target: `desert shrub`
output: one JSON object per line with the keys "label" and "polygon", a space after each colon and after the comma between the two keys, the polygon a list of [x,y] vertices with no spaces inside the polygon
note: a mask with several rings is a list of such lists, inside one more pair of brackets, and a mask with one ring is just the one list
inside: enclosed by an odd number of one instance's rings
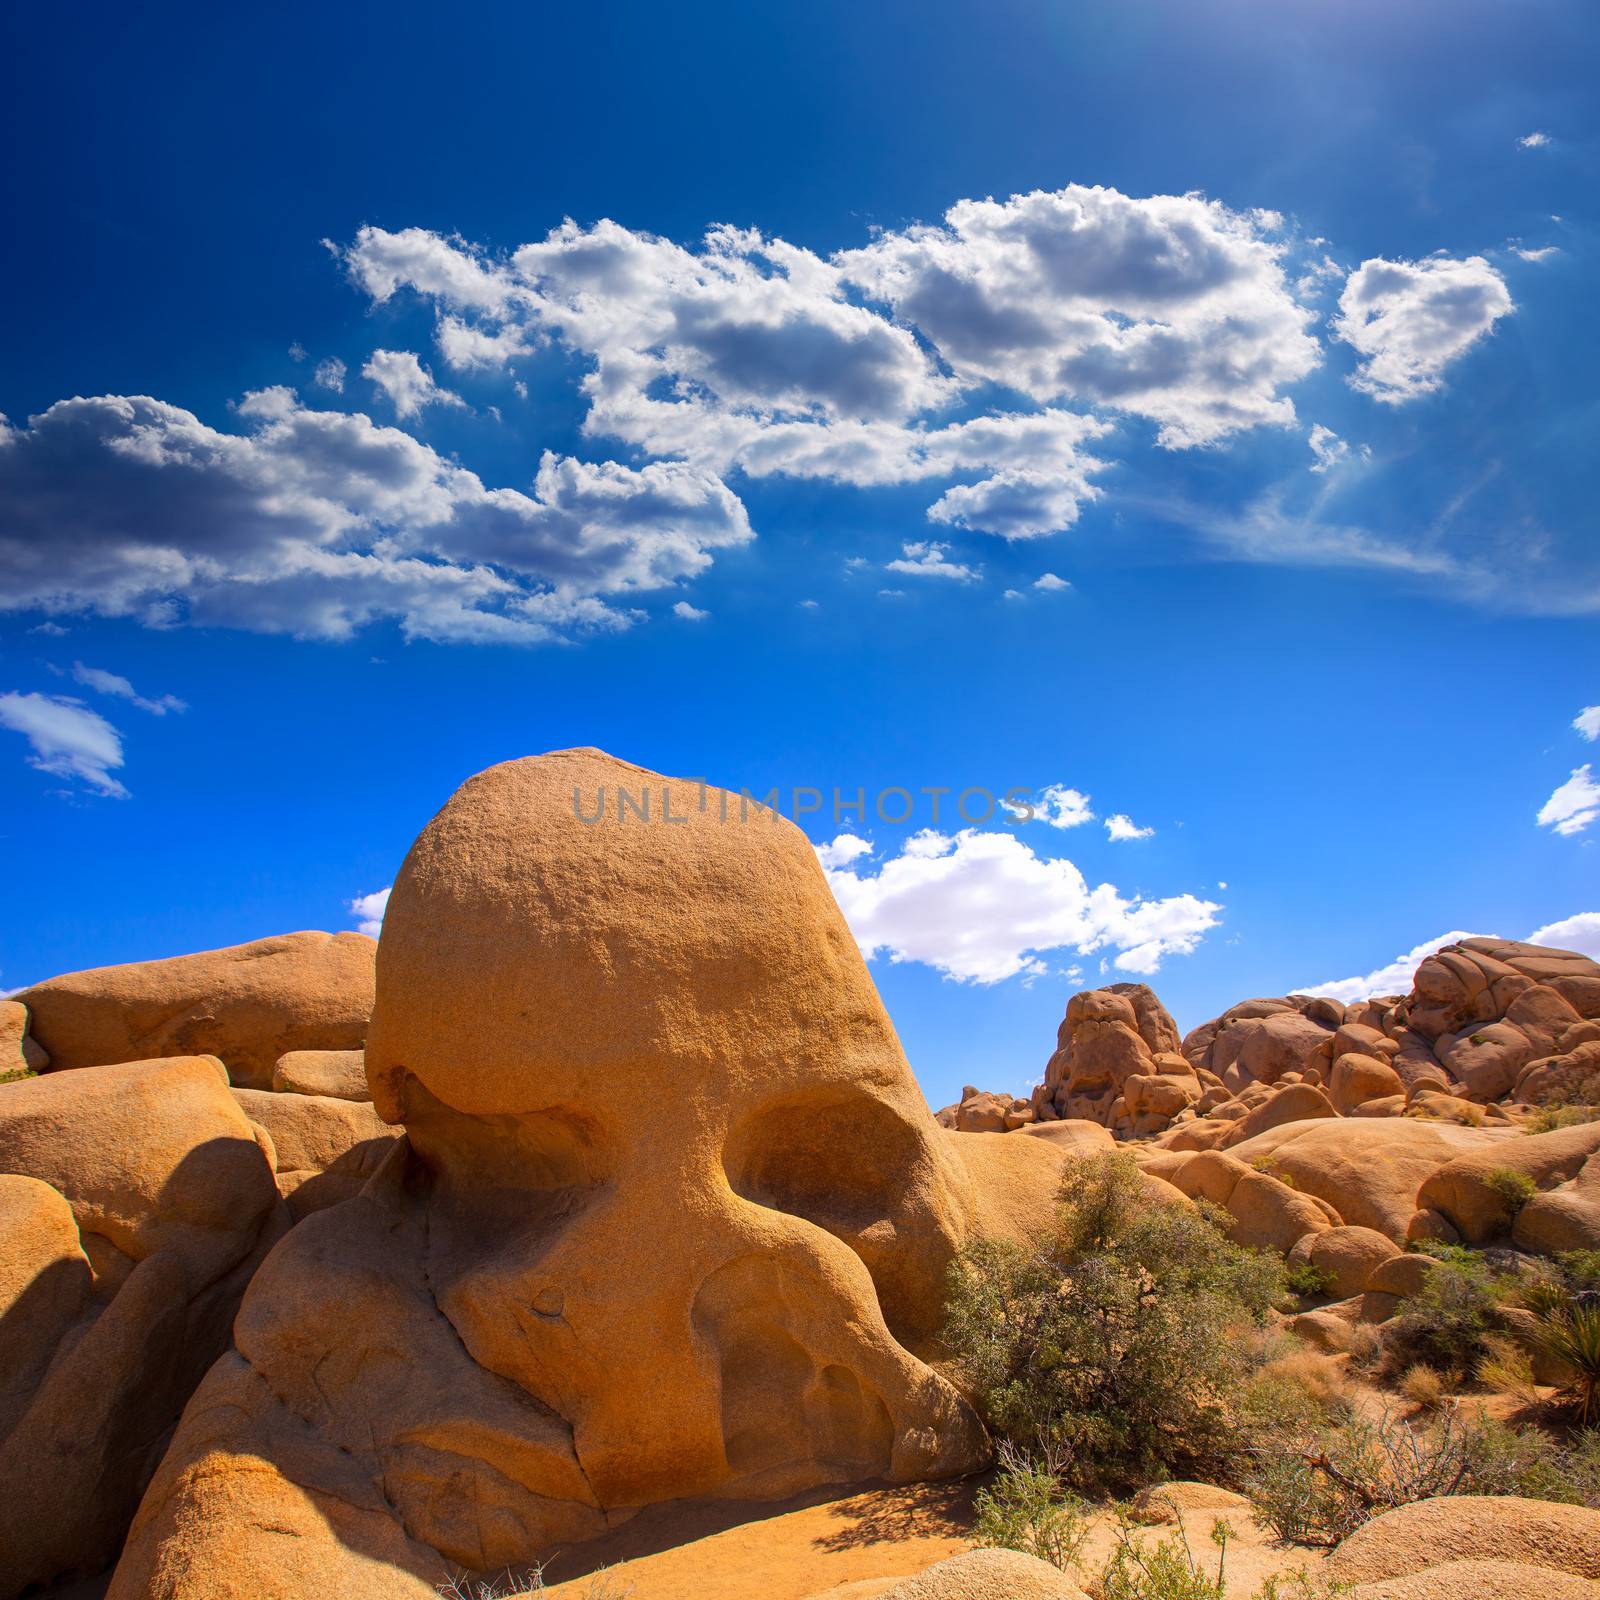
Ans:
{"label": "desert shrub", "polygon": [[1469,1422],[1472,1493],[1509,1495],[1571,1503],[1600,1509],[1600,1429],[1583,1430],[1565,1442],[1542,1430],[1492,1421],[1481,1411]]}
{"label": "desert shrub", "polygon": [[1400,1393],[1418,1409],[1424,1411],[1434,1410],[1441,1404],[1447,1393],[1446,1380],[1436,1368],[1418,1363],[1408,1369],[1402,1376],[1399,1383]]}
{"label": "desert shrub", "polygon": [[1386,1413],[1380,1420],[1353,1419],[1260,1449],[1247,1486],[1258,1515],[1280,1538],[1313,1545],[1332,1546],[1371,1518],[1414,1500],[1454,1494],[1510,1495],[1600,1507],[1600,1430],[1588,1430],[1565,1444],[1536,1428],[1520,1428],[1491,1420],[1481,1408],[1470,1414],[1452,1401],[1432,1421],[1401,1421]]}
{"label": "desert shrub", "polygon": [[1565,1366],[1571,1375],[1561,1389],[1560,1401],[1574,1412],[1580,1425],[1586,1428],[1600,1422],[1600,1305],[1573,1303],[1540,1316],[1533,1336],[1540,1348]]}
{"label": "desert shrub", "polygon": [[1589,1123],[1600,1119],[1600,1105],[1590,1104],[1552,1104],[1539,1107],[1527,1119],[1523,1125],[1524,1131],[1530,1134],[1538,1134]]}
{"label": "desert shrub", "polygon": [[1081,1161],[1068,1170],[1052,1231],[1028,1247],[994,1239],[975,1241],[952,1263],[946,1339],[975,1401],[993,1432],[1054,1465],[1065,1482],[1081,1487],[1128,1489],[1165,1478],[1224,1475],[1243,1447],[1230,1407],[1257,1357],[1240,1328],[1261,1324],[1284,1291],[1279,1258],[1230,1243],[1211,1208],[1152,1205],[1144,1196],[1141,1173],[1128,1157],[1115,1154]]}
{"label": "desert shrub", "polygon": [[[488,1579],[459,1574],[436,1586],[442,1600],[523,1600],[523,1597],[541,1595],[546,1591],[542,1565],[536,1564],[520,1575],[508,1568],[500,1577]],[[596,1572],[582,1591],[583,1600],[627,1600],[633,1591],[633,1584],[624,1585],[603,1569]]]}
{"label": "desert shrub", "polygon": [[1600,1294],[1600,1249],[1579,1249],[1561,1253],[1555,1260],[1565,1282],[1575,1295]]}
{"label": "desert shrub", "polygon": [[1540,1133],[1600,1120],[1600,1073],[1595,1073],[1569,1091],[1557,1093],[1533,1113],[1523,1125],[1527,1133]]}
{"label": "desert shrub", "polygon": [[1218,1552],[1214,1576],[1194,1553],[1180,1521],[1175,1532],[1157,1541],[1132,1530],[1125,1520],[1121,1525],[1112,1558],[1092,1588],[1098,1600],[1226,1600],[1226,1549],[1233,1530],[1220,1518],[1213,1523],[1210,1539]]}
{"label": "desert shrub", "polygon": [[1329,1270],[1308,1261],[1297,1264],[1286,1271],[1285,1278],[1286,1288],[1300,1298],[1316,1298],[1327,1294],[1334,1287],[1335,1277]]}
{"label": "desert shrub", "polygon": [[1261,1430],[1326,1423],[1349,1414],[1352,1407],[1351,1383],[1342,1362],[1290,1336],[1265,1352],[1263,1362],[1249,1379],[1234,1409],[1243,1426],[1253,1434]]}
{"label": "desert shrub", "polygon": [[1424,1426],[1396,1420],[1386,1413],[1377,1423],[1358,1417],[1293,1441],[1271,1442],[1258,1450],[1248,1489],[1259,1517],[1280,1538],[1298,1543],[1331,1547],[1373,1517],[1411,1501],[1462,1492],[1472,1466],[1457,1408],[1450,1407],[1435,1424]]}
{"label": "desert shrub", "polygon": [[30,1068],[24,1067],[7,1071],[0,1072],[0,1085],[6,1084],[32,1078],[38,1075]]}
{"label": "desert shrub", "polygon": [[1458,1247],[1438,1247],[1429,1251],[1441,1264],[1429,1274],[1418,1294],[1407,1299],[1389,1325],[1385,1338],[1390,1364],[1400,1371],[1420,1363],[1445,1371],[1475,1367],[1487,1352],[1487,1337],[1500,1330],[1498,1311],[1502,1290],[1489,1266],[1479,1257]]}
{"label": "desert shrub", "polygon": [[1485,1353],[1478,1361],[1476,1375],[1480,1383],[1493,1390],[1510,1394],[1526,1405],[1537,1404],[1540,1398],[1528,1352],[1512,1338],[1501,1336],[1490,1336],[1485,1339]]}
{"label": "desert shrub", "polygon": [[1387,1359],[1387,1349],[1383,1329],[1377,1325],[1359,1322],[1351,1330],[1349,1352],[1351,1364],[1359,1371],[1370,1375],[1375,1374],[1381,1369]]}
{"label": "desert shrub", "polygon": [[1486,1173],[1484,1181],[1486,1187],[1499,1199],[1509,1222],[1514,1220],[1526,1204],[1538,1191],[1534,1181],[1528,1174],[1509,1167],[1497,1167]]}
{"label": "desert shrub", "polygon": [[1290,1189],[1297,1189],[1297,1184],[1292,1174],[1280,1166],[1273,1156],[1261,1156],[1251,1161],[1250,1166],[1256,1171],[1275,1180]]}
{"label": "desert shrub", "polygon": [[1009,1441],[1002,1441],[999,1451],[999,1469],[992,1483],[977,1495],[974,1536],[978,1545],[1018,1550],[1066,1571],[1075,1566],[1091,1530],[1089,1507],[1080,1497],[1062,1490],[1057,1473],[1045,1461],[1031,1458]]}

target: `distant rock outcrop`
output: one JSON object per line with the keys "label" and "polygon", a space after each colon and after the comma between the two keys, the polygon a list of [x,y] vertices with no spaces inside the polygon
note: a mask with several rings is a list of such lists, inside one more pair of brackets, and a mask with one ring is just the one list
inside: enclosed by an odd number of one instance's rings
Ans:
{"label": "distant rock outcrop", "polygon": [[297,932],[194,955],[85,970],[49,979],[14,997],[30,1011],[32,1037],[48,1055],[51,1071],[189,1054],[212,1054],[225,1063],[234,1084],[270,1088],[275,1063],[288,1051],[361,1049],[373,1003],[375,941],[360,933]]}

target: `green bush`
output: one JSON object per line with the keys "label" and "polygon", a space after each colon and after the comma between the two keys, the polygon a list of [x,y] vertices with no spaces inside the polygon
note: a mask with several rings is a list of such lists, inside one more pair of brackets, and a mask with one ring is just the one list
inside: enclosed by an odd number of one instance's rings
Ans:
{"label": "green bush", "polygon": [[1066,1571],[1074,1567],[1091,1530],[1089,1505],[1080,1498],[1061,1489],[1056,1474],[1041,1462],[1035,1461],[1007,1440],[1002,1442],[999,1452],[999,1469],[993,1482],[976,1496],[975,1541],[981,1546],[1018,1550]]}
{"label": "green bush", "polygon": [[1574,1294],[1589,1294],[1600,1293],[1600,1249],[1578,1249],[1561,1253],[1555,1260],[1564,1280]]}
{"label": "green bush", "polygon": [[1240,1330],[1261,1323],[1283,1293],[1283,1268],[1277,1256],[1231,1244],[1212,1210],[1151,1204],[1132,1159],[1116,1154],[1078,1162],[1067,1172],[1052,1232],[1028,1247],[993,1239],[974,1242],[952,1263],[946,1340],[980,1411],[995,1434],[1049,1461],[1063,1481],[1083,1488],[1127,1489],[1175,1477],[1227,1478],[1244,1447],[1232,1405],[1260,1354]]}
{"label": "green bush", "polygon": [[1600,1073],[1592,1075],[1570,1092],[1557,1094],[1535,1112],[1524,1125],[1526,1133],[1541,1133],[1600,1120]]}
{"label": "green bush", "polygon": [[1334,1275],[1327,1269],[1307,1261],[1288,1269],[1285,1276],[1285,1283],[1289,1292],[1301,1298],[1318,1298],[1330,1292],[1336,1281]]}
{"label": "green bush", "polygon": [[1403,1371],[1419,1362],[1442,1371],[1471,1371],[1489,1354],[1487,1339],[1501,1328],[1498,1308],[1504,1292],[1488,1264],[1475,1254],[1459,1247],[1437,1246],[1428,1251],[1441,1264],[1427,1276],[1420,1291],[1406,1300],[1386,1330],[1385,1343],[1392,1371]]}
{"label": "green bush", "polygon": [[1527,1202],[1537,1193],[1537,1187],[1533,1179],[1526,1173],[1507,1167],[1498,1167],[1485,1174],[1485,1185],[1500,1200],[1508,1220],[1513,1222]]}
{"label": "green bush", "polygon": [[1120,1527],[1117,1545],[1095,1588],[1097,1600],[1226,1600],[1226,1548],[1233,1529],[1220,1518],[1213,1523],[1211,1539],[1218,1552],[1215,1575],[1209,1574],[1194,1552],[1180,1522],[1176,1533],[1157,1541],[1133,1532],[1125,1521]]}

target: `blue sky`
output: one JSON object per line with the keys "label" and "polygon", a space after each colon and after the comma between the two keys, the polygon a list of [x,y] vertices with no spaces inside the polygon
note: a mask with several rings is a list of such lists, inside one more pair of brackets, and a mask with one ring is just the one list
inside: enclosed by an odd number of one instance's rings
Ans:
{"label": "blue sky", "polygon": [[10,908],[0,935],[0,988],[79,966],[167,955],[298,927],[354,925],[350,902],[384,888],[414,834],[461,779],[495,760],[578,743],[738,788],[1053,790],[1049,822],[960,824],[921,795],[907,825],[807,817],[831,871],[930,1100],[971,1081],[1020,1090],[1040,1071],[1068,994],[1081,982],[1147,977],[1187,1027],[1241,996],[1368,976],[1445,932],[1560,933],[1600,949],[1598,631],[1595,13],[1584,3],[1157,3],[278,9],[13,12],[7,22],[5,336],[0,387],[0,811]]}

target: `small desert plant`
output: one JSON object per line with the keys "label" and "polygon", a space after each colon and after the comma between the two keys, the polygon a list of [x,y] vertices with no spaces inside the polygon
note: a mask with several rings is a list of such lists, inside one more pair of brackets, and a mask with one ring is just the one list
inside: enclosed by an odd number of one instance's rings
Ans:
{"label": "small desert plant", "polygon": [[1470,1492],[1566,1502],[1600,1509],[1600,1430],[1581,1430],[1565,1443],[1544,1430],[1492,1421],[1481,1411],[1468,1425],[1471,1460]]}
{"label": "small desert plant", "polygon": [[1580,1425],[1587,1428],[1600,1421],[1600,1305],[1584,1305],[1573,1302],[1564,1309],[1541,1315],[1533,1336],[1540,1348],[1567,1368],[1571,1376],[1561,1389],[1561,1401],[1575,1412]]}
{"label": "small desert plant", "polygon": [[[520,1600],[524,1597],[543,1594],[546,1589],[542,1564],[535,1564],[519,1576],[509,1567],[501,1577],[493,1579],[475,1578],[465,1574],[456,1575],[436,1587],[441,1600]],[[583,1600],[627,1600],[634,1590],[632,1585],[623,1585],[602,1567],[582,1590]]]}
{"label": "small desert plant", "polygon": [[998,1451],[999,1469],[993,1482],[976,1497],[975,1539],[980,1546],[1018,1550],[1065,1571],[1075,1565],[1091,1530],[1090,1513],[1085,1501],[1060,1487],[1057,1471],[1045,1460],[1031,1458],[1009,1441],[1002,1441]]}
{"label": "small desert plant", "polygon": [[1293,1175],[1279,1166],[1275,1158],[1271,1156],[1262,1156],[1254,1159],[1250,1164],[1254,1170],[1273,1179],[1291,1189],[1298,1189]]}
{"label": "small desert plant", "polygon": [[1436,1368],[1418,1363],[1408,1369],[1400,1379],[1399,1388],[1404,1397],[1420,1411],[1436,1410],[1446,1397],[1448,1386],[1445,1378]]}
{"label": "small desert plant", "polygon": [[1349,1345],[1350,1364],[1359,1371],[1369,1374],[1376,1374],[1386,1362],[1387,1350],[1383,1330],[1377,1324],[1359,1323],[1352,1328]]}
{"label": "small desert plant", "polygon": [[1233,1529],[1221,1518],[1212,1523],[1211,1540],[1218,1552],[1215,1575],[1211,1575],[1193,1551],[1180,1520],[1175,1533],[1156,1542],[1133,1531],[1125,1521],[1119,1528],[1117,1544],[1109,1563],[1093,1587],[1098,1600],[1226,1600],[1226,1551]]}
{"label": "small desert plant", "polygon": [[1537,1134],[1590,1123],[1600,1119],[1600,1105],[1586,1104],[1552,1104],[1539,1107],[1527,1119],[1523,1126],[1526,1133]]}
{"label": "small desert plant", "polygon": [[1454,1247],[1436,1247],[1429,1251],[1441,1264],[1427,1276],[1419,1292],[1405,1301],[1385,1337],[1391,1361],[1402,1369],[1422,1362],[1444,1371],[1476,1366],[1486,1352],[1486,1337],[1499,1330],[1498,1306],[1502,1293],[1489,1266],[1473,1253]]}
{"label": "small desert plant", "polygon": [[1225,1475],[1243,1446],[1231,1403],[1259,1356],[1240,1331],[1261,1324],[1284,1292],[1279,1258],[1232,1244],[1208,1207],[1178,1208],[1149,1203],[1138,1168],[1124,1155],[1083,1160],[1068,1171],[1052,1232],[1029,1247],[995,1238],[973,1242],[952,1266],[945,1338],[990,1429],[1036,1456],[1050,1455],[1064,1481],[1082,1487],[1134,1488],[1164,1478]]}
{"label": "small desert plant", "polygon": [[1525,1405],[1536,1405],[1540,1398],[1528,1353],[1513,1339],[1502,1336],[1490,1336],[1484,1340],[1485,1351],[1476,1368],[1477,1379],[1487,1388],[1512,1395]]}
{"label": "small desert plant", "polygon": [[1564,1280],[1571,1288],[1575,1295],[1600,1294],[1600,1249],[1579,1249],[1563,1252],[1555,1259]]}
{"label": "small desert plant", "polygon": [[1481,1408],[1469,1415],[1458,1402],[1447,1402],[1433,1422],[1398,1421],[1386,1413],[1378,1422],[1355,1419],[1261,1449],[1248,1487],[1258,1515],[1280,1538],[1315,1545],[1334,1545],[1370,1518],[1413,1500],[1453,1494],[1507,1495],[1600,1507],[1600,1429],[1580,1432],[1566,1445],[1537,1428],[1520,1428],[1491,1420]]}
{"label": "small desert plant", "polygon": [[1524,1126],[1526,1133],[1541,1133],[1600,1120],[1600,1073],[1595,1073],[1572,1089],[1555,1094],[1528,1119]]}
{"label": "small desert plant", "polygon": [[1497,1167],[1488,1172],[1484,1179],[1485,1185],[1500,1201],[1508,1221],[1513,1221],[1527,1203],[1538,1191],[1534,1181],[1527,1173],[1508,1167]]}
{"label": "small desert plant", "polygon": [[1334,1275],[1327,1269],[1308,1261],[1297,1264],[1287,1270],[1285,1277],[1286,1286],[1291,1293],[1302,1298],[1316,1298],[1325,1295],[1333,1288],[1335,1281]]}
{"label": "small desert plant", "polygon": [[1265,1352],[1266,1359],[1248,1382],[1236,1409],[1248,1431],[1325,1423],[1351,1414],[1351,1384],[1342,1362],[1293,1338],[1284,1341],[1285,1347]]}
{"label": "small desert plant", "polygon": [[24,1067],[3,1072],[0,1072],[0,1085],[11,1083],[33,1078],[38,1075],[30,1068]]}

